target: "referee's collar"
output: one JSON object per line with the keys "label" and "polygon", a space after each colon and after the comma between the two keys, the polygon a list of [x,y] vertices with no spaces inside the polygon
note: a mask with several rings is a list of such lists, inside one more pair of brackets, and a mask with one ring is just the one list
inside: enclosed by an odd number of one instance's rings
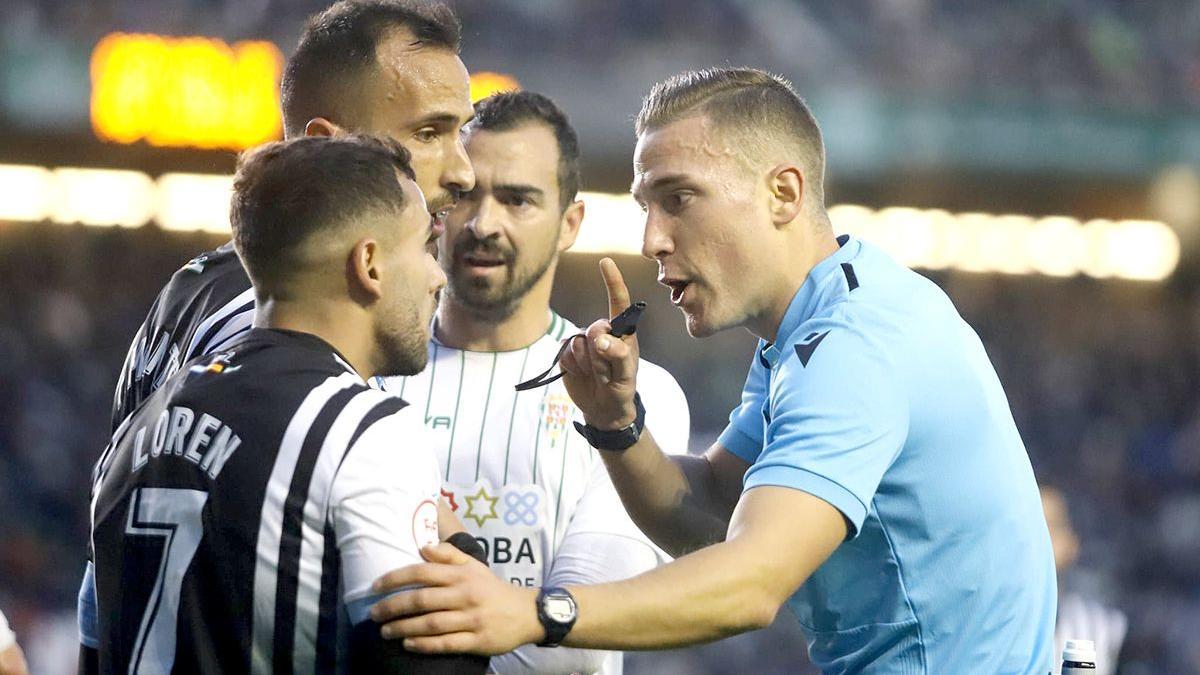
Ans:
{"label": "referee's collar", "polygon": [[763,366],[769,369],[774,367],[780,358],[781,350],[775,345],[786,345],[793,333],[822,307],[825,295],[819,292],[825,287],[826,279],[839,270],[841,264],[847,262],[855,256],[861,247],[861,243],[846,234],[836,237],[840,248],[812,268],[801,286],[794,295],[776,333],[776,342],[764,342],[758,355]]}

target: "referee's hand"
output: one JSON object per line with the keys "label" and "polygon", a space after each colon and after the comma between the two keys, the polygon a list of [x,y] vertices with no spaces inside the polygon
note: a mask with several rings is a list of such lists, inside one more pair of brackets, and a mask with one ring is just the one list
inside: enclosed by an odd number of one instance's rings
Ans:
{"label": "referee's hand", "polygon": [[523,644],[539,642],[545,638],[545,632],[537,618],[536,605],[537,589],[512,585],[500,579],[485,565],[447,543],[421,548],[421,555],[427,562],[396,569],[380,577],[371,588],[376,594],[392,593],[373,606],[370,617],[381,626],[381,635],[386,639],[403,639],[404,649],[419,653],[464,653],[494,655],[506,653]]}
{"label": "referee's hand", "polygon": [[[634,398],[636,391],[636,377],[639,355],[638,341],[635,335],[618,338],[610,334],[611,328],[609,319],[600,319],[589,326],[584,337],[573,338],[560,361],[564,383],[569,394],[582,413],[586,423],[599,429],[614,430],[626,427],[633,423],[636,417]],[[609,316],[614,318],[630,306],[630,297],[621,273],[612,258],[604,258],[600,262],[601,273],[606,286],[609,304]]]}

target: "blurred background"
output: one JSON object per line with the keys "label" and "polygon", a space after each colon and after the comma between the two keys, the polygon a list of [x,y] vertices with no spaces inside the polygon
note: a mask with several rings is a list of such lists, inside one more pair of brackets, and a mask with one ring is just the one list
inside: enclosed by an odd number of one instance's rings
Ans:
{"label": "blurred background", "polygon": [[[1057,487],[1078,537],[1077,561],[1062,571],[1061,589],[1126,615],[1128,629],[1120,662],[1122,673],[1200,673],[1200,364],[1200,4],[1192,0],[965,0],[948,4],[917,0],[469,0],[453,3],[465,26],[464,62],[479,75],[480,92],[517,85],[550,95],[568,111],[581,135],[588,214],[579,248],[561,264],[554,303],[567,317],[584,324],[606,309],[596,263],[602,253],[616,253],[636,295],[652,302],[641,337],[644,355],[672,370],[689,396],[696,450],[715,440],[739,394],[755,340],[742,330],[694,341],[654,280],[655,265],[631,254],[640,246],[640,218],[628,199],[633,118],[651,84],[684,68],[749,64],[788,76],[813,107],[826,135],[834,228],[873,240],[941,285],[982,338],[1003,382],[1040,481]],[[105,443],[113,384],[130,340],[162,283],[190,257],[225,241],[228,180],[237,150],[278,136],[277,78],[306,16],[329,4],[323,0],[0,0],[0,535],[0,601],[37,673],[72,673],[76,643],[74,600],[86,552],[88,472]],[[804,637],[783,612],[767,637],[752,634],[705,648],[630,656],[629,673],[805,672]]]}

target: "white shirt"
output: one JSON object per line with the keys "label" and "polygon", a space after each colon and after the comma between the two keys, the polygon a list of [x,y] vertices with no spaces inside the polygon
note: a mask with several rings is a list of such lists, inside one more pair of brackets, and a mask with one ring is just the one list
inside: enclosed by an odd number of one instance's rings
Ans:
{"label": "white shirt", "polygon": [[4,614],[0,611],[0,653],[13,646],[16,642],[15,635],[11,629]]}
{"label": "white shirt", "polygon": [[[516,393],[514,386],[548,368],[565,338],[581,330],[554,313],[547,334],[526,348],[508,352],[474,352],[450,348],[433,340],[429,346],[429,365],[417,376],[378,379],[375,385],[400,396],[422,414],[441,468],[443,495],[465,527],[484,544],[493,572],[512,583],[530,587],[615,581],[644,572],[667,558],[630,521],[596,451],[577,433],[570,422],[583,419],[559,380],[546,387]],[[644,360],[639,362],[638,389],[647,410],[646,425],[667,454],[686,454],[690,425],[687,400],[673,377],[660,367]],[[493,658],[491,667],[498,672],[597,672],[612,675],[622,672],[621,653],[526,646],[511,654]]]}
{"label": "white shirt", "polygon": [[[422,562],[419,548],[438,542],[437,501],[439,497],[440,477],[418,410],[409,406],[398,412],[371,425],[349,450],[331,486],[329,515],[341,561],[342,584],[351,622],[365,621],[370,608],[379,598],[370,595],[371,584],[386,571]],[[404,439],[402,446],[395,443],[398,438]]]}

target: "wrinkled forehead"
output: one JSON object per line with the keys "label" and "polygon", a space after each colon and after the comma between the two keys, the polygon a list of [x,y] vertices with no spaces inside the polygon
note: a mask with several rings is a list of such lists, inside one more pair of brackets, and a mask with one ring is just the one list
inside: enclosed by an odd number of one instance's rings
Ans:
{"label": "wrinkled forehead", "polygon": [[391,115],[397,119],[418,120],[431,115],[446,115],[454,117],[461,124],[473,115],[469,91],[469,75],[459,56],[449,49],[438,47],[413,47],[407,33],[399,32],[379,44],[377,55],[380,76],[376,90],[379,95],[378,104],[389,106]]}
{"label": "wrinkled forehead", "polygon": [[654,184],[658,178],[665,175],[710,176],[725,172],[740,158],[729,134],[724,133],[705,117],[697,115],[648,129],[639,136],[634,156],[634,190],[644,189]]}

